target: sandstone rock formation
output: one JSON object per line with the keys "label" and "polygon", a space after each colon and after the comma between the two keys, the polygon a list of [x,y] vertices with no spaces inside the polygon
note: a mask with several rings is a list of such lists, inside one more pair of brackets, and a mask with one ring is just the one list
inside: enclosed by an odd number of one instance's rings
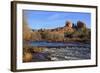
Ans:
{"label": "sandstone rock formation", "polygon": [[77,28],[82,28],[86,27],[86,24],[84,22],[80,21],[79,21],[77,23]]}

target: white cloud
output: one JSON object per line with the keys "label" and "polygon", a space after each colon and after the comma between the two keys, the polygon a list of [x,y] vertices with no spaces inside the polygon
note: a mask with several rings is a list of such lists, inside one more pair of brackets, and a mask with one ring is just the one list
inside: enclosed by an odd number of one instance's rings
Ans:
{"label": "white cloud", "polygon": [[49,17],[47,18],[50,20],[58,19],[60,15],[58,14],[54,14]]}

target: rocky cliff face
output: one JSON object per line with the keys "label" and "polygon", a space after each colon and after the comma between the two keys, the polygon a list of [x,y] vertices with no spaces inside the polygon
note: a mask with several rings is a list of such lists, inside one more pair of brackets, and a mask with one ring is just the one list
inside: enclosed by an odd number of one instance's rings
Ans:
{"label": "rocky cliff face", "polygon": [[77,28],[86,28],[86,24],[84,22],[80,21],[78,21],[77,24]]}
{"label": "rocky cliff face", "polygon": [[71,27],[73,26],[71,21],[68,21],[66,22],[64,27],[60,27],[53,30],[60,33],[69,32],[73,32],[75,30]]}
{"label": "rocky cliff face", "polygon": [[67,21],[65,24],[65,27],[72,28],[72,22],[71,21]]}

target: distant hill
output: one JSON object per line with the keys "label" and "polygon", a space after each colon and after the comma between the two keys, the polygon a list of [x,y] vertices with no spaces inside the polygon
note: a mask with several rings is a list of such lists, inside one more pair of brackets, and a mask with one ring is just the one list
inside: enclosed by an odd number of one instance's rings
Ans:
{"label": "distant hill", "polygon": [[84,22],[80,21],[77,22],[77,25],[76,25],[70,21],[68,21],[66,22],[64,27],[60,27],[53,29],[45,29],[33,30],[32,28],[33,33],[35,31],[41,32],[39,31],[43,31],[56,32],[62,33],[67,32],[74,32],[74,31],[79,29],[86,28],[86,24]]}

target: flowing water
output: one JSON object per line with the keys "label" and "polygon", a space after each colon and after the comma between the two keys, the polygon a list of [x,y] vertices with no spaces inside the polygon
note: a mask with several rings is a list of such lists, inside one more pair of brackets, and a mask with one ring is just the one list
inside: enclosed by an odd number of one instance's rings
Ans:
{"label": "flowing water", "polygon": [[37,46],[45,48],[44,49],[44,51],[40,53],[33,53],[33,54],[36,58],[37,59],[32,61],[54,61],[69,60],[78,60],[91,59],[91,45],[90,44],[78,43],[69,43],[55,42],[45,42],[41,41],[39,42],[29,42],[30,46],[34,46],[32,47]]}

